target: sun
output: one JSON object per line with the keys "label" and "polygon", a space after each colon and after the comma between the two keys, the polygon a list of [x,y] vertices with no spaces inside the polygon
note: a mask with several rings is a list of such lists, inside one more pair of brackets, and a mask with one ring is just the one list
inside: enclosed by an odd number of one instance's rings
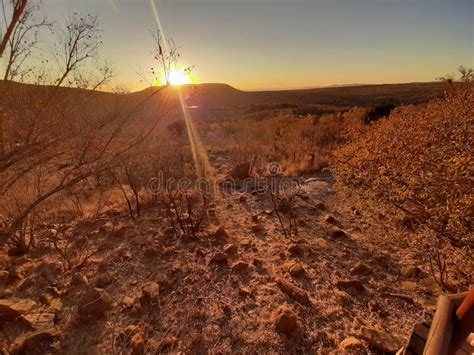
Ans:
{"label": "sun", "polygon": [[169,71],[168,80],[169,84],[173,86],[191,84],[192,82],[190,75],[183,70],[176,69]]}

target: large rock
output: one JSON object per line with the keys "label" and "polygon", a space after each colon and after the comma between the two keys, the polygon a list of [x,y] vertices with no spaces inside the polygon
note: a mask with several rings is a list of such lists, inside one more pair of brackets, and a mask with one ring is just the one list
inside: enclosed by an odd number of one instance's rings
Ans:
{"label": "large rock", "polygon": [[310,303],[309,297],[307,293],[302,289],[298,287],[292,283],[283,279],[277,279],[276,282],[282,291],[300,303],[305,305],[309,305]]}
{"label": "large rock", "polygon": [[26,299],[4,299],[0,301],[0,317],[7,318],[15,318],[22,315],[27,314],[36,306],[36,302],[32,300]]}
{"label": "large rock", "polygon": [[80,301],[79,306],[79,312],[83,314],[89,314],[98,316],[102,315],[113,307],[113,300],[111,296],[104,290],[99,288],[91,288],[86,291]]}
{"label": "large rock", "polygon": [[33,330],[41,330],[53,328],[54,326],[55,313],[44,312],[42,313],[30,313],[22,316],[22,320]]}
{"label": "large rock", "polygon": [[245,262],[241,261],[237,261],[236,263],[232,265],[231,269],[238,272],[241,271],[245,271],[249,269],[249,264]]}
{"label": "large rock", "polygon": [[359,335],[362,339],[366,341],[373,347],[379,350],[390,353],[396,353],[401,347],[401,346],[398,340],[389,334],[384,332],[363,326],[359,329]]}
{"label": "large rock", "polygon": [[275,327],[278,331],[283,333],[288,334],[292,332],[296,329],[297,325],[297,317],[295,313],[291,310],[289,306],[285,305],[281,305],[273,312],[273,320]]}
{"label": "large rock", "polygon": [[21,336],[15,340],[14,344],[11,346],[10,351],[13,354],[33,354],[42,353],[42,347],[56,338],[60,336],[60,332],[53,328],[46,330],[41,330]]}

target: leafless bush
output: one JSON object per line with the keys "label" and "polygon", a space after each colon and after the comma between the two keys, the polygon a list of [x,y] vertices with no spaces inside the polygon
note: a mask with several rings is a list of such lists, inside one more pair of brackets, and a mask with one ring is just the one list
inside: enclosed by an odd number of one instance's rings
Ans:
{"label": "leafless bush", "polygon": [[298,195],[301,190],[301,186],[296,180],[292,180],[290,185],[286,184],[282,185],[277,177],[270,177],[267,179],[269,186],[268,191],[269,198],[273,208],[273,211],[276,215],[284,236],[290,239],[297,236],[298,232],[297,222],[296,203]]}
{"label": "leafless bush", "polygon": [[166,216],[172,228],[177,232],[181,232],[183,235],[188,236],[195,237],[202,227],[208,214],[208,209],[211,197],[207,193],[196,190],[198,189],[186,190],[177,188],[172,190],[170,189],[162,194],[162,201],[166,209]]}

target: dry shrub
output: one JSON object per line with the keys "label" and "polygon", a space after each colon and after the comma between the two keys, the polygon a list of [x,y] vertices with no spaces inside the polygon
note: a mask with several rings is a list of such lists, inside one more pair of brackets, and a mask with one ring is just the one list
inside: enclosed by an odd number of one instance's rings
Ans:
{"label": "dry shrub", "polygon": [[473,165],[474,147],[473,143],[474,111],[472,84],[462,90],[453,91],[443,99],[433,101],[423,107],[408,107],[397,109],[386,119],[379,120],[364,131],[362,138],[337,150],[335,157],[334,171],[339,184],[375,200],[380,200],[388,202],[416,220],[419,227],[427,228],[440,237],[446,238],[456,245],[473,245],[472,228],[473,174]]}

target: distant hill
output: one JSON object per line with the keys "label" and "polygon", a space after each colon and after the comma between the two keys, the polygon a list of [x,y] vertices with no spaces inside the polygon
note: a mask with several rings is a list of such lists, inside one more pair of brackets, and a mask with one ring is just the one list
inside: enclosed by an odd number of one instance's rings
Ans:
{"label": "distant hill", "polygon": [[[434,97],[442,96],[445,88],[443,83],[435,82],[431,83],[418,83],[344,86],[308,89],[271,91],[241,91],[229,85],[216,83],[208,84],[186,85],[182,89],[188,105],[194,105],[205,108],[224,109],[251,105],[272,104],[303,105],[328,105],[345,107],[366,106],[382,102],[391,102],[395,104],[418,104],[423,103]],[[138,92],[121,95],[103,92],[92,92],[82,89],[60,88],[61,95],[70,96],[87,94],[97,103],[103,100],[109,103],[111,100],[129,104],[143,100],[150,96],[155,91],[159,91],[150,100],[156,105],[161,105],[178,100],[178,90],[175,86],[166,88],[149,88]],[[10,85],[15,95],[31,95],[37,97],[46,97],[55,87],[28,84],[8,83],[0,81],[0,92],[4,90],[6,85]]]}

